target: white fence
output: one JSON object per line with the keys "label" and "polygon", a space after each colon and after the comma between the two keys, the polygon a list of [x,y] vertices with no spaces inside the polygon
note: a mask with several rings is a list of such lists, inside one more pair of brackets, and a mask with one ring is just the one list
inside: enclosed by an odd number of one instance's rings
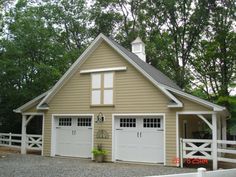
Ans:
{"label": "white fence", "polygon": [[168,175],[154,176],[151,177],[235,177],[236,175],[235,176],[236,172],[236,169],[222,170],[210,171],[206,171],[206,169],[204,168],[199,168],[197,173],[190,173],[176,174]]}
{"label": "white fence", "polygon": [[[4,133],[0,133],[0,146],[15,147],[19,147],[20,149],[21,143],[21,134]],[[26,134],[27,140],[26,139],[27,149],[32,150],[42,150],[42,135],[36,135],[28,134],[27,136]]]}
{"label": "white fence", "polygon": [[[183,160],[186,159],[195,159],[202,160],[203,163],[204,161],[204,159],[211,160],[213,160],[213,155],[212,157],[213,152],[213,148],[212,145],[213,141],[212,140],[204,139],[182,139],[180,140],[181,142],[181,155],[180,159],[181,167],[183,167]],[[217,141],[217,161],[221,161],[225,162],[236,163],[236,159],[230,158],[225,157],[225,154],[236,154],[236,148],[231,148],[230,150],[228,146],[231,145],[236,145],[236,141],[218,140]]]}

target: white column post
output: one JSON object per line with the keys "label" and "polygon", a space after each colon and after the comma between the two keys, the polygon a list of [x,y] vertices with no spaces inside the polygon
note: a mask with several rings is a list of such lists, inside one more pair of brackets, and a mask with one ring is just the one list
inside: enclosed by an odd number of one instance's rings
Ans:
{"label": "white column post", "polygon": [[[222,140],[222,129],[221,122],[221,118],[218,114],[216,117],[217,117],[217,140]],[[223,154],[221,152],[217,152],[217,157],[219,157]],[[217,147],[220,148],[222,147],[222,144],[217,144]]]}
{"label": "white column post", "polygon": [[220,141],[222,137],[222,129],[221,124],[221,120],[220,116],[217,116],[217,136]]}
{"label": "white column post", "polygon": [[180,167],[183,168],[183,140],[184,139],[180,138],[180,157],[179,161],[180,163]]}
{"label": "white column post", "polygon": [[26,144],[27,146],[26,141],[26,122],[27,118],[26,115],[23,115],[22,118],[22,124],[21,139],[21,154],[26,154]]}
{"label": "white column post", "polygon": [[221,118],[222,122],[222,140],[227,140],[227,126],[226,117],[223,117]]}
{"label": "white column post", "polygon": [[199,168],[198,167],[197,172],[198,170],[197,177],[205,177],[205,175],[206,169],[204,168]]}
{"label": "white column post", "polygon": [[212,140],[213,140],[212,145],[212,149],[213,165],[213,170],[217,170],[218,166],[217,157],[217,120],[216,113],[213,113],[212,116]]}
{"label": "white column post", "polygon": [[[222,140],[227,140],[227,126],[226,117],[221,117],[222,125]],[[224,147],[222,148],[226,148],[226,144],[221,145]]]}

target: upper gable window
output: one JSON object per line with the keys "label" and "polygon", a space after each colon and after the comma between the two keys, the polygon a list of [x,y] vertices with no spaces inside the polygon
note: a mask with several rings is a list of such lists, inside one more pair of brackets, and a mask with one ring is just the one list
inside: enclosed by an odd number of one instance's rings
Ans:
{"label": "upper gable window", "polygon": [[93,105],[100,104],[101,102],[101,74],[92,74],[92,103]]}
{"label": "upper gable window", "polygon": [[103,73],[97,73],[91,74],[92,82],[92,88],[91,101],[92,105],[112,105],[113,103],[113,83],[114,73],[112,72],[107,72]]}

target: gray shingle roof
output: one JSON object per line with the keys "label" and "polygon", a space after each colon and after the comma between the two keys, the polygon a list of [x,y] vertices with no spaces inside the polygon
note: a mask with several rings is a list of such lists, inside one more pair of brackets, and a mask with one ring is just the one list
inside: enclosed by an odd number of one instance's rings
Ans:
{"label": "gray shingle roof", "polygon": [[171,87],[178,90],[182,91],[182,90],[177,84],[164,74],[160,71],[151,65],[143,61],[136,55],[125,48],[113,40],[114,39],[108,38],[111,42],[125,54],[131,59],[139,66],[149,75],[157,82],[164,85]]}

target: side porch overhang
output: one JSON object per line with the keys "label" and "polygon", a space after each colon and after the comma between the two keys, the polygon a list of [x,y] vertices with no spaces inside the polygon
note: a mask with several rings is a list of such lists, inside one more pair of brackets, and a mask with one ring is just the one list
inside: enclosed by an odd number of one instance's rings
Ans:
{"label": "side porch overhang", "polygon": [[[181,162],[181,156],[183,151],[180,140],[184,138],[198,141],[198,139],[201,140],[201,141],[205,139],[207,143],[207,141],[211,142],[211,156],[213,164],[213,168],[215,171],[218,167],[217,154],[217,142],[220,140],[227,140],[227,132],[226,134],[227,125],[226,120],[228,116],[227,112],[221,111],[222,112],[216,111],[185,111],[181,112],[176,112],[176,134],[177,154],[177,158],[180,158],[180,164],[177,164],[182,166],[183,162]],[[209,144],[206,143],[205,145],[202,145],[202,149],[206,148]],[[201,153],[207,155],[205,156],[209,155],[203,151],[200,151]],[[192,154],[199,152],[197,150],[192,152]],[[202,143],[199,141],[200,145]],[[192,144],[194,148],[194,146],[196,145]]]}

